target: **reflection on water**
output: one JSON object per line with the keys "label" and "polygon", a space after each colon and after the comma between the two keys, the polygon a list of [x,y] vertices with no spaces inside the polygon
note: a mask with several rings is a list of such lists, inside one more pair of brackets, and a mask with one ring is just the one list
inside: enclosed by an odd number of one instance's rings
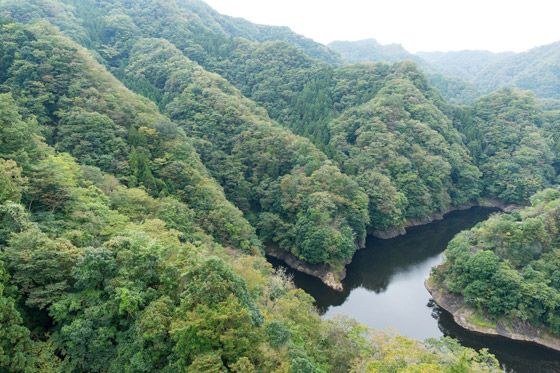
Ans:
{"label": "reflection on water", "polygon": [[[344,290],[340,292],[334,291],[315,278],[299,272],[291,270],[296,285],[315,297],[318,308],[325,318],[331,317],[335,314],[344,313],[364,324],[377,329],[395,328],[402,335],[414,338],[422,339],[447,335],[457,338],[465,345],[479,349],[485,347],[489,348],[510,369],[520,372],[537,372],[560,371],[559,363],[560,355],[544,348],[526,343],[516,343],[503,338],[491,338],[467,332],[455,324],[449,314],[430,302],[430,295],[424,287],[423,282],[429,276],[430,268],[442,262],[442,253],[453,236],[462,230],[467,229],[484,220],[497,209],[475,207],[469,210],[452,212],[442,220],[423,226],[411,228],[406,235],[385,241],[368,236],[366,248],[358,251],[351,264],[347,266],[347,277],[343,282]],[[274,265],[281,265],[279,261],[269,258]]]}
{"label": "reflection on water", "polygon": [[536,344],[509,340],[505,338],[497,336],[489,336],[467,331],[455,323],[451,314],[432,303],[434,317],[438,322],[440,329],[445,336],[449,336],[460,340],[463,345],[476,349],[487,348],[496,356],[505,367],[509,371],[533,373],[556,372],[560,372],[560,353],[543,347]]}

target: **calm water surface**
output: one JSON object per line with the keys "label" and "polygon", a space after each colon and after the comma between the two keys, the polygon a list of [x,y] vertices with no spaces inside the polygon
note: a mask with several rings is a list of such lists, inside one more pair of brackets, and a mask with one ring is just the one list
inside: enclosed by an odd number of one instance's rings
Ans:
{"label": "calm water surface", "polygon": [[[489,208],[475,207],[469,210],[453,212],[445,216],[444,220],[407,230],[408,234],[389,240],[384,240],[368,237],[365,248],[356,253],[351,264],[347,266],[347,277],[343,282],[344,292],[337,292],[327,287],[320,280],[297,271],[289,270],[293,275],[295,284],[316,298],[316,304],[325,319],[341,313],[346,314],[360,322],[376,329],[383,330],[390,328],[396,329],[401,334],[412,338],[423,339],[431,337],[449,336],[459,339],[463,345],[478,349],[486,347],[510,370],[517,372],[560,372],[560,354],[533,344],[510,341],[504,338],[483,336],[466,331],[455,324],[450,314],[433,304],[423,282],[430,274],[430,268],[442,262],[442,254],[452,237],[462,230],[471,228],[497,210]],[[282,265],[279,261],[269,258],[274,265]]]}

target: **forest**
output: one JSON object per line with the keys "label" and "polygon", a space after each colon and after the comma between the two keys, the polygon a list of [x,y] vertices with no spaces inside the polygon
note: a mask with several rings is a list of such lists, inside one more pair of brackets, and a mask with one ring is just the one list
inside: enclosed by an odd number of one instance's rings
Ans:
{"label": "forest", "polygon": [[[473,233],[462,233],[450,245],[447,263],[435,273],[438,280],[489,314],[545,323],[553,333],[560,334],[558,280],[556,205],[558,176],[560,149],[560,114],[552,96],[506,87],[480,97],[477,91],[469,105],[456,106],[433,81],[435,75],[413,61],[348,64],[342,54],[282,27],[264,26],[221,15],[199,0],[29,0],[0,0],[0,352],[0,371],[208,372],[477,371],[499,371],[499,362],[485,350],[475,351],[451,339],[416,341],[399,335],[372,331],[348,318],[321,320],[310,296],[294,286],[286,272],[272,268],[263,255],[270,246],[291,254],[303,263],[341,271],[369,235],[403,230],[411,224],[484,199],[533,206],[512,215],[495,216]],[[520,288],[504,288],[499,297],[520,296],[501,307],[490,308],[496,288],[512,282]],[[466,262],[487,261],[492,271],[472,274]],[[531,289],[544,283],[547,290],[536,296]],[[470,258],[470,246],[485,247]],[[508,232],[506,241],[494,241]],[[440,76],[446,85],[452,78]]]}
{"label": "forest", "polygon": [[560,255],[558,229],[560,210],[560,191],[556,189],[547,189],[532,196],[530,206],[523,210],[508,214],[497,214],[469,231],[462,232],[451,241],[446,252],[446,261],[432,271],[432,279],[452,292],[462,294],[466,302],[494,320],[503,319],[509,322],[521,320],[533,325],[543,325],[556,335],[560,335],[560,317],[558,313],[560,306]]}

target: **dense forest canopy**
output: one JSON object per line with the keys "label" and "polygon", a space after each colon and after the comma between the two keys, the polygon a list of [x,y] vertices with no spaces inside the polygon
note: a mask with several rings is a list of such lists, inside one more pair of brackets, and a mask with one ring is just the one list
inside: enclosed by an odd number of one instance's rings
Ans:
{"label": "dense forest canopy", "polygon": [[[484,350],[478,353],[448,339],[416,342],[397,335],[373,334],[350,319],[320,320],[310,296],[295,288],[284,272],[271,269],[262,252],[273,245],[305,263],[340,271],[366,239],[367,232],[401,231],[413,221],[422,221],[488,196],[516,205],[528,203],[532,194],[557,183],[560,115],[556,101],[539,101],[533,93],[505,88],[459,108],[448,102],[413,61],[344,65],[340,54],[281,27],[263,26],[221,15],[199,0],[29,0],[0,0],[0,292],[0,371],[255,371],[302,372],[418,370],[460,372],[497,370],[497,361]],[[479,95],[462,81],[442,80],[449,93]],[[534,319],[556,325],[550,316],[557,307],[553,304]],[[534,204],[552,192],[533,197]]]}
{"label": "dense forest canopy", "polygon": [[[408,365],[425,369],[475,369],[495,372],[498,363],[492,356],[467,349],[448,339],[422,344],[397,336],[378,334],[369,341],[365,328],[345,318],[322,322],[313,308],[311,298],[291,284],[283,272],[273,271],[258,251],[259,242],[244,216],[226,200],[222,190],[208,174],[189,138],[174,122],[160,113],[156,105],[129,91],[83,50],[45,23],[29,26],[4,22],[0,35],[3,52],[2,88],[6,93],[0,94],[0,242],[1,250],[0,271],[0,368],[7,371],[253,371],[346,371],[358,366],[391,367]],[[383,349],[386,344],[401,346],[399,351]]]}
{"label": "dense forest canopy", "polygon": [[503,201],[521,204],[536,192],[554,183],[558,171],[557,116],[549,115],[539,107],[538,102],[531,92],[503,89],[475,101],[471,107],[457,109],[455,116],[456,127],[465,135],[465,140],[476,165],[480,168],[486,194],[497,197]]}
{"label": "dense forest canopy", "polygon": [[497,214],[469,231],[462,232],[451,241],[446,252],[446,262],[432,271],[432,279],[453,292],[463,294],[466,302],[495,320],[503,318],[510,322],[518,320],[526,321],[535,326],[544,325],[556,335],[560,335],[560,320],[558,312],[560,305],[560,243],[558,234],[560,210],[560,192],[556,189],[548,189],[534,195],[531,199],[531,206],[521,211],[510,214]]}

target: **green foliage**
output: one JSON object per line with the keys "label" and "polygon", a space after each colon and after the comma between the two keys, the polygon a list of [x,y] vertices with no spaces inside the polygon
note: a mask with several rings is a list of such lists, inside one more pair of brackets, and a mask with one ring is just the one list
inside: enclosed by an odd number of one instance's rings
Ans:
{"label": "green foliage", "polygon": [[18,233],[29,227],[29,216],[23,205],[8,202],[0,205],[0,245],[4,245],[12,233]]}
{"label": "green foliage", "polygon": [[241,305],[252,312],[251,316],[253,323],[259,325],[262,321],[262,316],[253,302],[247,288],[244,280],[237,275],[220,258],[212,257],[203,261],[192,269],[184,274],[186,282],[183,290],[186,298],[185,305],[188,309],[200,304],[211,305],[227,301],[230,295],[237,297]]}
{"label": "green foliage", "polygon": [[21,176],[22,170],[14,160],[5,160],[0,157],[0,202],[12,201],[18,203],[21,199],[21,195],[27,182],[26,178]]}
{"label": "green foliage", "polygon": [[176,342],[174,353],[177,359],[178,367],[184,369],[192,363],[191,369],[198,368],[202,358],[206,359],[207,354],[214,355],[211,366],[215,367],[223,364],[230,365],[234,363],[241,357],[247,357],[252,355],[252,347],[258,343],[258,336],[251,327],[251,317],[249,312],[239,304],[234,295],[230,294],[225,300],[210,305],[206,303],[199,304],[191,311],[186,311],[184,320],[171,324],[171,336]]}
{"label": "green foliage", "polygon": [[12,235],[3,254],[7,269],[12,274],[11,283],[17,286],[19,291],[26,299],[25,305],[29,307],[42,309],[57,301],[60,296],[66,293],[72,284],[72,279],[70,273],[76,261],[80,255],[80,251],[64,239],[50,240],[48,236],[36,228],[31,228],[20,233]]}
{"label": "green foliage", "polygon": [[395,71],[394,75],[372,100],[360,106],[348,110],[328,125],[331,135],[330,144],[335,151],[335,159],[342,163],[344,172],[355,176],[360,184],[369,194],[372,225],[374,229],[385,229],[399,225],[407,218],[426,216],[445,209],[450,205],[458,205],[477,198],[479,193],[479,172],[472,164],[466,151],[462,147],[460,138],[448,119],[425,95],[425,80],[412,66],[402,65]]}
{"label": "green foliage", "polygon": [[9,296],[10,287],[6,288],[9,277],[4,268],[4,264],[0,259],[0,325],[2,328],[0,335],[0,369],[8,371],[30,371],[36,361],[37,357],[28,352],[33,342],[29,339],[30,333],[28,329],[22,325],[23,321],[19,313],[16,308],[15,299]]}
{"label": "green foliage", "polygon": [[545,126],[549,125],[534,96],[527,92],[504,89],[477,100],[471,107],[457,110],[455,114],[455,125],[465,136],[468,147],[475,163],[483,173],[484,193],[496,197],[508,203],[522,203],[536,192],[548,186],[554,181],[556,174],[554,167],[556,156],[553,149],[554,140],[549,133],[544,131]]}
{"label": "green foliage", "polygon": [[124,140],[123,128],[117,128],[113,130],[116,126],[115,124],[108,116],[94,112],[90,113],[78,108],[60,115],[60,119],[57,134],[57,149],[68,152],[81,161],[84,165],[94,165],[106,170],[111,169],[116,169],[119,165],[117,160],[125,158],[128,149]]}
{"label": "green foliage", "polygon": [[555,280],[560,267],[558,232],[558,217],[560,213],[560,193],[555,189],[549,189],[535,195],[531,200],[532,206],[509,215],[498,214],[469,231],[463,232],[451,241],[446,252],[447,261],[433,273],[434,278],[447,286],[451,291],[463,294],[467,302],[491,316],[525,320],[535,324],[544,324],[554,333],[559,334],[558,324],[555,316],[560,306],[560,286]]}
{"label": "green foliage", "polygon": [[[38,130],[35,121],[30,118],[26,121],[23,121],[14,100],[10,94],[0,94],[0,159],[15,161],[20,167],[27,168],[29,167],[30,158],[35,159],[39,154],[39,150],[37,145],[38,139],[37,135]],[[1,46],[7,45],[1,42]]]}
{"label": "green foliage", "polygon": [[[326,160],[326,156],[319,151],[310,143],[273,124],[263,111],[241,95],[223,79],[205,72],[200,66],[184,57],[173,45],[161,40],[145,40],[137,43],[131,52],[127,76],[132,77],[142,76],[165,87],[164,92],[164,101],[170,102],[165,109],[170,118],[182,124],[189,135],[198,139],[195,143],[205,164],[225,188],[226,195],[248,214],[265,214],[265,221],[272,222],[269,218],[275,216],[283,221],[285,234],[270,235],[265,232],[261,238],[282,244],[282,248],[292,251],[302,259],[315,263],[335,263],[346,259],[354,253],[353,240],[364,241],[367,212],[364,207],[366,198],[358,189],[357,185]],[[326,190],[336,203],[328,208],[311,194]],[[287,201],[291,193],[302,193],[302,211],[297,210],[296,201]],[[298,240],[317,253],[309,255],[294,246]],[[179,86],[173,83],[177,75],[182,77]],[[286,193],[277,193],[282,188]],[[320,227],[329,225],[329,229]]]}
{"label": "green foliage", "polygon": [[478,352],[473,349],[460,346],[456,340],[446,337],[439,340],[431,339],[426,340],[426,345],[422,345],[417,341],[409,339],[399,335],[389,335],[384,332],[376,332],[372,337],[373,357],[367,355],[366,359],[356,361],[352,368],[353,371],[381,372],[447,372],[454,373],[459,372],[463,373],[472,372],[497,372],[501,371],[497,360],[485,348]]}
{"label": "green foliage", "polygon": [[436,74],[428,74],[431,85],[439,90],[443,97],[450,103],[456,105],[464,105],[469,104],[481,96],[481,95],[477,87],[472,83],[455,76],[445,76],[438,73]]}
{"label": "green foliage", "polygon": [[[337,64],[338,55],[283,28],[260,26],[219,15],[199,1],[147,1],[36,0],[1,2],[0,14],[24,22],[47,21],[59,27],[73,42],[46,22],[27,25],[5,22],[0,29],[0,93],[0,254],[8,272],[0,265],[0,365],[5,370],[56,371],[310,371],[317,372],[346,371],[361,366],[416,369],[406,355],[421,356],[433,370],[492,370],[496,364],[485,352],[477,354],[445,342],[437,348],[404,339],[395,339],[396,358],[379,343],[368,341],[367,330],[350,320],[321,321],[310,296],[295,288],[283,272],[273,271],[262,255],[253,222],[263,242],[274,244],[308,262],[341,266],[364,241],[367,229],[399,228],[408,218],[423,217],[478,198],[480,174],[447,116],[453,112],[412,63],[333,67],[312,58]],[[513,277],[519,294],[538,294],[538,299],[518,312],[534,312],[554,326],[560,322],[549,310],[554,304],[560,276],[543,268],[556,259],[539,260],[533,238],[555,229],[551,219],[530,223],[492,254],[486,246],[472,259],[464,249],[449,257],[465,259],[470,277],[482,276],[505,284]],[[488,287],[471,285],[472,298],[484,305]],[[555,113],[548,112],[542,126],[555,127]],[[504,265],[506,261],[523,267],[522,275]],[[547,276],[553,278],[547,288],[534,289]],[[534,199],[554,202],[550,192]],[[506,307],[520,304],[517,299],[507,298]],[[131,93],[116,77],[146,98]],[[540,138],[527,138],[523,143],[539,144]]]}
{"label": "green foliage", "polygon": [[30,178],[32,181],[29,187],[29,205],[35,210],[47,210],[51,212],[55,212],[71,199],[71,190],[77,187],[80,176],[78,166],[71,158],[68,154],[50,155],[40,161],[31,168]]}
{"label": "green foliage", "polygon": [[[33,117],[37,118],[42,133],[59,150],[69,152],[83,164],[99,167],[104,171],[110,171],[128,185],[142,187],[152,196],[172,194],[191,208],[195,207],[197,224],[219,240],[222,244],[240,246],[247,251],[259,246],[252,227],[243,219],[242,213],[229,203],[218,185],[210,178],[190,142],[178,127],[160,114],[154,104],[131,93],[76,44],[69,41],[46,24],[39,24],[25,28],[21,25],[7,24],[0,31],[1,44],[5,55],[0,69],[7,72],[0,83],[12,94],[1,94],[0,101],[3,122],[0,134],[0,157],[14,160],[24,170],[30,170],[29,157],[37,159],[44,150],[38,145],[38,129]],[[57,213],[63,204],[72,199],[68,191],[77,184],[68,167],[73,167],[65,155],[41,154],[41,162],[34,164],[27,196],[23,199],[33,210]],[[231,226],[225,230],[225,220]]]}
{"label": "green foliage", "polygon": [[[30,81],[41,83],[31,95],[41,103],[60,90],[79,105],[74,109],[61,100],[53,107],[30,105],[40,122],[50,124],[43,132],[59,149],[69,151],[82,162],[108,170],[113,167],[127,186],[143,189],[152,197],[173,195],[195,213],[195,221],[221,243],[253,251],[259,244],[241,215],[225,202],[215,211],[206,201],[218,198],[221,191],[211,189],[197,154],[229,198],[258,229],[260,238],[313,263],[339,264],[355,252],[351,240],[361,246],[367,230],[401,229],[407,220],[443,213],[451,207],[476,200],[483,192],[510,202],[521,202],[534,192],[548,185],[547,180],[555,176],[548,163],[534,175],[526,175],[533,164],[533,149],[543,144],[540,138],[527,139],[519,150],[518,163],[504,162],[496,169],[479,164],[478,154],[474,146],[467,151],[461,136],[447,117],[454,113],[413,63],[356,65],[338,68],[316,61],[301,51],[311,50],[295,39],[278,36],[271,30],[221,16],[200,2],[177,3],[173,1],[155,6],[152,1],[99,3],[74,1],[74,17],[82,19],[91,39],[88,43],[102,61],[130,88],[155,101],[160,109],[193,140],[189,142],[173,123],[159,116],[156,109],[116,88],[107,76],[105,85],[83,82],[79,89],[56,89],[36,73]],[[282,184],[288,187],[287,174],[298,181],[327,165],[327,156],[334,160],[329,165],[340,169],[346,190],[359,189],[348,194],[323,182],[335,205],[328,208],[305,182],[290,189],[304,194],[287,204]],[[66,50],[46,53],[50,59],[71,58]],[[309,138],[311,143],[277,126],[269,116],[294,132]],[[483,173],[485,185],[480,187],[480,172],[470,158],[471,154]],[[84,101],[74,93],[86,89],[90,98]],[[103,92],[110,105],[103,105],[95,91]],[[49,76],[64,78],[59,66]],[[6,82],[19,97],[14,80]],[[26,58],[26,68],[33,70],[32,58]],[[13,18],[19,16],[13,4],[9,8]],[[57,19],[51,19],[65,31],[67,27]],[[302,207],[298,217],[292,206]],[[16,65],[7,65],[17,76]],[[365,209],[363,191],[369,200]],[[205,70],[219,73],[224,79]]]}

